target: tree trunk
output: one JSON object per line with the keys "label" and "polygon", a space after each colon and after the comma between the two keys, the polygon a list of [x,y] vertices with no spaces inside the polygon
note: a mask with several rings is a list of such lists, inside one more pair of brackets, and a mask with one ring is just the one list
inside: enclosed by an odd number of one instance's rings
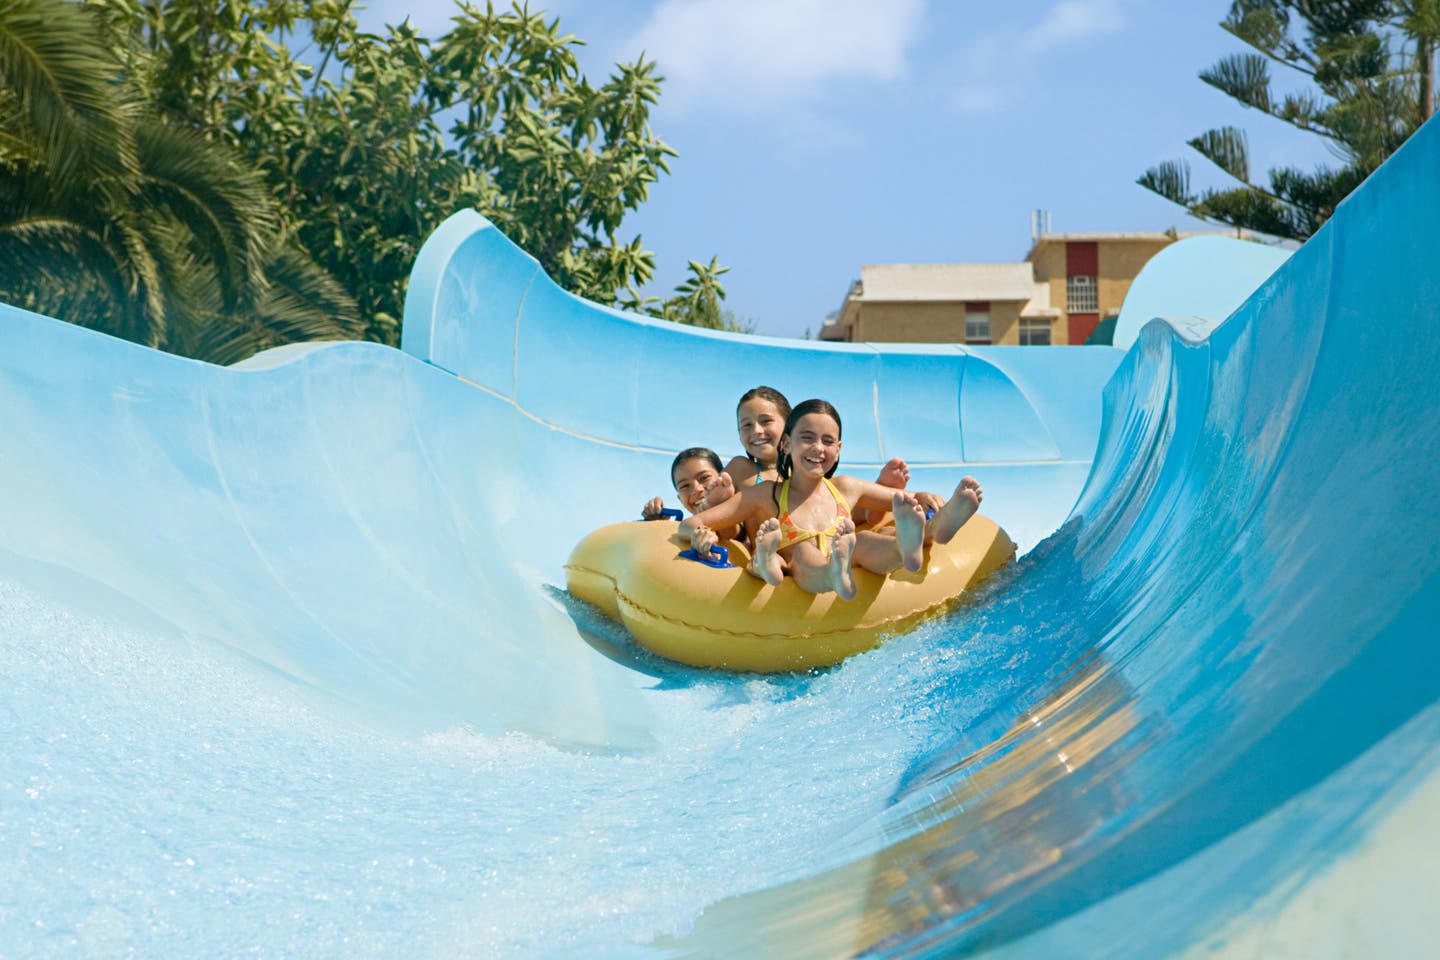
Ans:
{"label": "tree trunk", "polygon": [[1417,40],[1417,57],[1419,61],[1419,81],[1420,85],[1419,98],[1420,122],[1423,123],[1435,113],[1434,72],[1434,57],[1433,40],[1423,37]]}

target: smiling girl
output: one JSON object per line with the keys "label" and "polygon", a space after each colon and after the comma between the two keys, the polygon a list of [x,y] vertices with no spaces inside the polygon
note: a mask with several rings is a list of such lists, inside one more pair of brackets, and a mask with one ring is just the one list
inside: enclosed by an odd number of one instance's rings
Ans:
{"label": "smiling girl", "polygon": [[[736,489],[770,480],[778,480],[779,440],[785,423],[791,412],[791,404],[781,392],[769,386],[762,385],[751,389],[741,396],[736,409],[737,431],[745,454],[731,458],[723,470],[732,480]],[[892,457],[880,470],[875,483],[895,489],[905,489],[909,479],[909,467],[901,457]],[[872,513],[861,507],[852,519],[859,525],[878,522],[883,518],[886,509]]]}
{"label": "smiling girl", "polygon": [[731,477],[737,489],[775,479],[778,456],[778,444],[784,424],[792,409],[785,396],[774,388],[762,385],[749,390],[741,396],[736,409],[737,430],[744,454],[731,459],[724,469]]}
{"label": "smiling girl", "polygon": [[[705,556],[718,541],[715,528],[726,529],[742,522],[755,533],[756,550],[749,571],[771,585],[778,585],[788,572],[802,589],[811,593],[834,591],[844,600],[856,596],[852,565],[883,575],[902,567],[913,572],[921,567],[927,534],[926,512],[915,494],[844,475],[836,476],[842,440],[840,415],[828,401],[816,399],[803,402],[789,412],[777,442],[776,479],[743,486],[739,495],[702,511],[681,524],[681,535],[688,535],[697,552]],[[977,510],[983,494],[974,478],[965,477],[929,523],[929,533],[940,543],[948,542]],[[894,531],[856,531],[852,515],[857,508],[894,513]]]}

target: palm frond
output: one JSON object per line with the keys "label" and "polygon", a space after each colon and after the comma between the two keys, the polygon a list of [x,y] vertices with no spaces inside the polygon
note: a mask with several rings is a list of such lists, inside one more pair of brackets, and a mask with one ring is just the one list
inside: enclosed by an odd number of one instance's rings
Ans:
{"label": "palm frond", "polygon": [[226,306],[237,306],[245,290],[263,291],[266,281],[264,270],[266,251],[278,227],[278,215],[258,175],[239,166],[225,146],[207,141],[194,132],[149,119],[136,128],[136,141],[142,169],[138,187],[146,207],[167,213],[193,236],[202,260],[216,271]]}
{"label": "palm frond", "polygon": [[196,334],[188,354],[214,363],[232,364],[265,349],[292,342],[360,339],[365,331],[353,299],[334,279],[299,250],[277,251],[267,265],[270,283],[265,293],[249,310],[232,311],[214,316]]}
{"label": "palm frond", "polygon": [[117,276],[124,285],[125,296],[117,317],[117,328],[109,331],[132,341],[158,348],[164,341],[166,334],[166,317],[164,289],[158,257],[143,224],[124,218],[113,218],[107,225],[103,235]]}
{"label": "palm frond", "polygon": [[52,0],[0,0],[0,89],[8,91],[13,101],[9,112],[21,118],[31,133],[38,160],[61,178],[128,173],[135,169],[135,158],[125,129],[133,120],[134,106],[117,83],[118,66],[100,42],[95,20],[82,4]]}
{"label": "palm frond", "polygon": [[7,264],[0,286],[9,302],[30,302],[36,310],[81,325],[134,339],[151,334],[151,325],[143,319],[136,324],[134,294],[138,288],[133,271],[125,267],[126,256],[116,249],[112,239],[92,224],[54,216],[39,215],[14,219],[0,226],[0,262]]}

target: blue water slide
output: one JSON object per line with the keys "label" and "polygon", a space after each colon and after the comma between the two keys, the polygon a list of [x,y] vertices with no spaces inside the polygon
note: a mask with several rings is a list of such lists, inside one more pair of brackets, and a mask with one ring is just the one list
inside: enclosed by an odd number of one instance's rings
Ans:
{"label": "blue water slide", "polygon": [[[473,211],[447,219],[416,256],[399,350],[362,342],[286,346],[225,369],[164,354],[0,305],[0,738],[0,954],[23,956],[1152,956],[1282,949],[1297,955],[1415,955],[1434,940],[1435,861],[1421,854],[1440,792],[1440,489],[1440,342],[1425,333],[1440,307],[1430,223],[1440,209],[1440,128],[1430,123],[1338,209],[1330,223],[1293,255],[1233,241],[1176,243],[1141,275],[1121,318],[1138,318],[1129,350],[805,343],[681,328],[576,299]],[[970,473],[1025,554],[966,606],[828,671],[767,679],[690,670],[657,660],[560,588],[564,558],[579,536],[665,494],[672,452],[697,443],[735,453],[734,401],[757,383],[833,401],[845,416],[844,468],[865,474],[897,454],[912,464],[914,486],[945,492]]]}
{"label": "blue water slide", "polygon": [[501,399],[555,431],[641,455],[631,459],[642,469],[607,488],[630,498],[613,509],[632,513],[637,491],[667,493],[668,456],[687,446],[704,445],[728,455],[736,451],[735,402],[746,389],[768,382],[796,402],[816,395],[834,402],[844,418],[844,466],[857,472],[872,471],[896,455],[909,462],[918,486],[948,494],[965,472],[994,480],[988,510],[1026,546],[1056,528],[1079,492],[1100,429],[1098,394],[1121,357],[1107,347],[1043,352],[1024,348],[816,343],[697,330],[599,307],[560,290],[533,261],[476,213],[464,210],[444,223],[419,253],[407,302],[403,351]]}
{"label": "blue water slide", "polygon": [[1162,249],[1146,263],[1131,285],[1118,316],[1112,342],[1115,347],[1128,350],[1138,338],[1143,327],[1160,318],[1191,340],[1202,340],[1238,308],[1286,261],[1292,251],[1280,246],[1215,235],[1187,237]]}

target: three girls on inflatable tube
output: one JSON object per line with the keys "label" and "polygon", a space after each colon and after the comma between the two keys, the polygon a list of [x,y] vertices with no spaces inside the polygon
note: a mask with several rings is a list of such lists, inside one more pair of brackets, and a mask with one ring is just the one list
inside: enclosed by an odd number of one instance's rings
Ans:
{"label": "three girls on inflatable tube", "polygon": [[[792,408],[780,392],[762,385],[743,394],[737,408],[737,425],[744,452],[722,468],[718,455],[706,448],[689,448],[674,458],[671,474],[677,495],[693,516],[681,521],[680,531],[700,558],[708,558],[716,544],[733,539],[755,545],[747,571],[771,586],[779,586],[787,575],[807,594],[833,593],[846,601],[857,595],[853,566],[884,576],[903,567],[908,573],[920,570],[928,543],[946,544],[977,511],[984,494],[978,482],[964,476],[947,501],[931,493],[905,490],[910,472],[901,458],[889,460],[874,483],[837,473],[842,442],[841,416],[828,401],[808,399]],[[641,514],[647,519],[660,518],[664,503],[658,496],[646,503]],[[894,524],[875,529],[857,529],[857,525],[880,520],[889,511]]]}

